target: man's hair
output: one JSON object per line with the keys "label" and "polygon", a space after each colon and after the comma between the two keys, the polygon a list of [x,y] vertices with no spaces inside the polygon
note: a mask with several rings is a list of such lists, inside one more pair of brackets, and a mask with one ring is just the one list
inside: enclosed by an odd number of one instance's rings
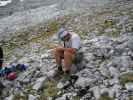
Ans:
{"label": "man's hair", "polygon": [[58,38],[62,40],[65,36],[69,34],[70,33],[63,28],[61,28],[58,32]]}

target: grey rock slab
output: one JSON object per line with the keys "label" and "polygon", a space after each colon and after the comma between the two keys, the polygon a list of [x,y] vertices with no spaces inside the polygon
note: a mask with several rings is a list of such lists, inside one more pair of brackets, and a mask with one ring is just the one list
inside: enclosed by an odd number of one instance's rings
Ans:
{"label": "grey rock slab", "polygon": [[33,89],[38,90],[42,87],[43,84],[46,79],[46,77],[40,77],[42,78],[38,78],[37,81],[36,80],[34,87],[33,85]]}
{"label": "grey rock slab", "polygon": [[117,66],[117,68],[121,68],[122,67],[127,68],[132,64],[132,60],[131,60],[130,56],[118,56],[120,57],[116,56],[118,57],[115,56],[111,58],[113,59],[112,60],[111,63],[112,61],[112,66]]}
{"label": "grey rock slab", "polygon": [[99,100],[100,96],[101,96],[100,91],[100,90],[99,86],[96,86],[92,88],[89,90],[93,91],[94,96],[96,100]]}
{"label": "grey rock slab", "polygon": [[120,72],[119,74],[119,70],[116,69],[118,68],[113,67],[109,67],[109,69],[111,76],[115,77],[119,77]]}
{"label": "grey rock slab", "polygon": [[58,70],[52,69],[54,70],[51,70],[47,72],[46,73],[47,76],[50,77],[54,77],[57,71]]}
{"label": "grey rock slab", "polygon": [[47,54],[42,54],[41,57],[41,59],[46,59],[50,56]]}
{"label": "grey rock slab", "polygon": [[114,97],[119,97],[120,93],[121,86],[119,84],[115,84],[110,88],[109,95],[109,96],[113,98]]}
{"label": "grey rock slab", "polygon": [[75,84],[76,85],[81,87],[85,87],[89,85],[90,84],[94,83],[96,80],[97,79],[93,79],[84,77],[79,77]]}
{"label": "grey rock slab", "polygon": [[110,89],[105,87],[106,88],[101,88],[100,90],[100,94],[105,94],[105,93],[109,94]]}
{"label": "grey rock slab", "polygon": [[24,80],[28,81],[27,80],[29,81],[31,76],[33,72],[33,70],[28,70],[22,73],[22,74],[17,77],[17,80],[21,82],[25,81]]}
{"label": "grey rock slab", "polygon": [[14,95],[12,93],[10,96],[5,98],[4,100],[13,100]]}
{"label": "grey rock slab", "polygon": [[119,82],[119,78],[117,77],[114,78],[109,80],[110,85],[118,84]]}
{"label": "grey rock slab", "polygon": [[28,100],[37,100],[37,96],[35,96],[30,94],[28,98]]}
{"label": "grey rock slab", "polygon": [[62,89],[64,86],[65,85],[61,82],[60,81],[57,85],[58,90],[59,89]]}
{"label": "grey rock slab", "polygon": [[125,84],[126,89],[132,91],[133,91],[133,83],[131,82],[129,82]]}
{"label": "grey rock slab", "polygon": [[99,70],[103,76],[108,77],[110,74],[108,68],[107,68],[105,64],[105,66],[101,64]]}
{"label": "grey rock slab", "polygon": [[23,84],[27,84],[31,82],[31,79],[30,78],[26,78],[21,81]]}
{"label": "grey rock slab", "polygon": [[94,55],[92,54],[94,53],[85,53],[84,58],[85,59],[88,61],[95,59]]}
{"label": "grey rock slab", "polygon": [[66,93],[62,95],[62,97],[55,99],[58,100],[67,100],[67,98],[71,100],[73,100],[72,97],[73,96],[75,96],[75,93],[73,92],[68,92],[70,93]]}

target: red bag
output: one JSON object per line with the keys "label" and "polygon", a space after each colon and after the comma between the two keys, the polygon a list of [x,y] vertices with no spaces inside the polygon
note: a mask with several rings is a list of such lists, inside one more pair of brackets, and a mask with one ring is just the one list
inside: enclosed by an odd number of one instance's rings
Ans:
{"label": "red bag", "polygon": [[17,76],[16,72],[12,72],[8,74],[7,79],[11,80],[15,80]]}

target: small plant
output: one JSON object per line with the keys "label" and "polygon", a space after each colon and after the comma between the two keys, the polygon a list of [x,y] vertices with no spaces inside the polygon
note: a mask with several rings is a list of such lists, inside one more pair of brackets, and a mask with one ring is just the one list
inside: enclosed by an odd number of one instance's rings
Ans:
{"label": "small plant", "polygon": [[36,91],[33,89],[32,88],[33,86],[32,85],[28,85],[25,90],[25,94],[32,94],[32,95],[36,94]]}
{"label": "small plant", "polygon": [[107,35],[115,38],[116,37],[120,36],[120,32],[117,30],[112,30],[112,32],[107,33]]}
{"label": "small plant", "polygon": [[104,23],[105,28],[112,27],[113,25],[114,24],[112,19],[107,19],[109,20],[105,20]]}
{"label": "small plant", "polygon": [[28,100],[28,95],[26,95],[16,94],[13,98],[13,100]]}
{"label": "small plant", "polygon": [[129,99],[127,100],[133,100],[133,96],[129,96]]}
{"label": "small plant", "polygon": [[109,97],[109,96],[108,92],[106,92],[102,94],[99,100],[115,100],[113,98]]}
{"label": "small plant", "polygon": [[107,95],[101,95],[100,99],[98,100],[115,100]]}
{"label": "small plant", "polygon": [[75,96],[74,95],[73,100],[80,100],[80,97],[79,96]]}
{"label": "small plant", "polygon": [[50,22],[48,26],[49,30],[47,31],[55,32],[59,29],[60,25],[57,21],[53,21],[51,22]]}
{"label": "small plant", "polygon": [[125,73],[127,74],[122,74],[124,75],[120,76],[120,82],[124,87],[125,83],[132,82],[133,82],[133,73]]}
{"label": "small plant", "polygon": [[44,88],[43,92],[40,97],[40,100],[44,100],[48,97],[54,97],[52,98],[59,96],[57,94],[59,90],[58,90],[56,86],[57,86],[57,83],[54,81],[48,81],[44,84]]}

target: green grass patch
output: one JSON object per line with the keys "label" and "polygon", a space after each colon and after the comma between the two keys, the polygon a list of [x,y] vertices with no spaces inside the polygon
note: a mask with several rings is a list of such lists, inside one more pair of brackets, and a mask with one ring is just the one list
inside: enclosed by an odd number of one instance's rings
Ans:
{"label": "green grass patch", "polygon": [[26,86],[25,89],[24,94],[30,94],[35,95],[36,93],[36,92],[33,88],[32,90],[33,85],[30,84]]}
{"label": "green grass patch", "polygon": [[57,94],[59,90],[60,89],[57,89],[56,85],[57,87],[57,83],[54,81],[48,81],[44,84],[44,88],[42,94],[40,95],[40,99],[38,100],[44,100],[48,97],[52,97],[53,98],[58,96],[58,94]]}
{"label": "green grass patch", "polygon": [[109,20],[105,20],[104,22],[104,26],[105,28],[109,28],[110,27],[111,28],[114,24],[113,20],[111,19]]}
{"label": "green grass patch", "polygon": [[102,95],[99,100],[115,100],[107,95]]}
{"label": "green grass patch", "polygon": [[116,37],[120,36],[120,32],[117,30],[114,31],[113,29],[112,32],[106,33],[107,35],[115,38]]}
{"label": "green grass patch", "polygon": [[[46,30],[42,29],[43,28],[38,28],[37,31],[35,30],[34,29],[30,30],[30,31],[29,33],[28,31],[24,32],[18,33],[15,33],[19,35],[17,35],[12,37],[10,40],[6,41],[2,41],[2,45],[4,52],[5,57],[6,61],[14,52],[14,49],[17,48],[24,48],[25,45],[29,45],[31,43],[39,43],[41,44],[42,43],[44,47],[45,45],[46,39],[47,39],[55,33],[56,33],[60,26],[58,22],[59,21],[49,21],[47,24]],[[36,33],[37,32],[37,34],[35,35],[31,35],[33,34],[31,33]],[[45,39],[45,43],[44,41]],[[34,31],[32,32],[31,31]]]}
{"label": "green grass patch", "polygon": [[84,32],[80,32],[78,33],[81,39],[85,39],[85,37],[89,34]]}
{"label": "green grass patch", "polygon": [[125,83],[132,82],[133,82],[133,73],[127,73],[120,76],[120,82],[124,87]]}
{"label": "green grass patch", "polygon": [[133,100],[133,96],[129,96],[128,98],[130,98],[127,100]]}
{"label": "green grass patch", "polygon": [[80,97],[79,96],[75,96],[71,99],[74,100],[80,100]]}
{"label": "green grass patch", "polygon": [[16,94],[15,96],[14,94],[13,100],[28,100],[28,95],[26,95]]}

